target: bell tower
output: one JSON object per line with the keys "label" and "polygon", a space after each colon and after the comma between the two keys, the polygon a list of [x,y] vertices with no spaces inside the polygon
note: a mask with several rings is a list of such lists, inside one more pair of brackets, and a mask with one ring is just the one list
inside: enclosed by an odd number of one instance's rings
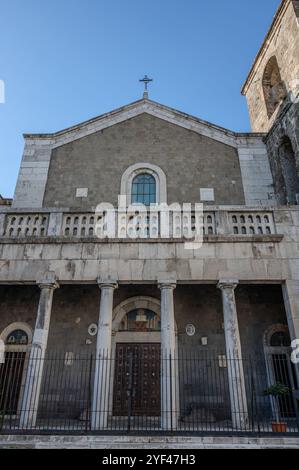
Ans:
{"label": "bell tower", "polygon": [[265,133],[265,141],[267,146],[270,163],[273,176],[277,202],[280,205],[290,205],[299,204],[299,0],[283,0],[280,5],[264,41],[256,57],[242,90],[242,94],[246,97],[248,105],[253,132]]}

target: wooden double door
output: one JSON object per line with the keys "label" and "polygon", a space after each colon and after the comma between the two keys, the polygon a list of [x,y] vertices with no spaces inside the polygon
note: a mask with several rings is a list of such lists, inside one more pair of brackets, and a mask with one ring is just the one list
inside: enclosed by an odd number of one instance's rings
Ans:
{"label": "wooden double door", "polygon": [[114,383],[113,396],[113,416],[159,416],[161,407],[160,404],[160,379],[161,349],[159,343],[118,343],[116,346]]}

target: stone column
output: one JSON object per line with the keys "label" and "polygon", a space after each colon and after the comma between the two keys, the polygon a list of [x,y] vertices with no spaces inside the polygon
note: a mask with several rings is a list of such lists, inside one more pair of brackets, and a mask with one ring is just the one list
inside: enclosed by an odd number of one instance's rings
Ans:
{"label": "stone column", "polygon": [[232,420],[233,428],[240,430],[246,429],[248,422],[248,412],[244,373],[239,329],[234,291],[238,284],[238,281],[232,280],[220,280],[217,287],[221,289],[222,295],[224,323],[227,363]]}
{"label": "stone column", "polygon": [[[283,290],[283,294],[286,314],[290,336],[292,343],[296,340],[299,341],[299,280],[288,280],[282,286]],[[299,364],[294,362],[294,369],[296,373],[298,384],[299,382]],[[297,343],[297,347],[295,344],[296,349],[298,349],[299,343]],[[296,361],[298,355],[296,353]],[[295,351],[295,348],[292,350]]]}
{"label": "stone column", "polygon": [[35,426],[37,416],[42,379],[44,367],[44,363],[47,346],[54,290],[59,287],[54,272],[48,272],[37,281],[40,288],[40,296],[36,321],[31,350],[29,360],[21,411],[20,422],[21,428],[31,428]]}
{"label": "stone column", "polygon": [[174,307],[174,301],[173,294],[176,284],[174,281],[159,281],[159,287],[161,291],[161,426],[163,430],[169,430],[176,429],[178,420],[177,411],[177,399],[176,395],[177,373],[176,348],[175,328]]}
{"label": "stone column", "polygon": [[58,237],[64,235],[62,234],[63,216],[63,212],[51,212],[49,218],[49,222],[48,227],[47,236],[54,237]]}
{"label": "stone column", "polygon": [[109,408],[109,395],[112,390],[110,386],[111,368],[111,353],[112,331],[113,300],[114,290],[118,287],[116,281],[98,279],[98,284],[101,290],[101,295],[99,317],[97,338],[95,371],[91,418],[91,425],[94,430],[107,428]]}

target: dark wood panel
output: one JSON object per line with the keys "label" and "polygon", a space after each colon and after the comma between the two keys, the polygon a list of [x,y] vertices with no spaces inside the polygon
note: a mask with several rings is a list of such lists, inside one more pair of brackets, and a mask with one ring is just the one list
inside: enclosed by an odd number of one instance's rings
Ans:
{"label": "dark wood panel", "polygon": [[116,355],[114,385],[113,410],[113,414],[117,416],[127,416],[131,407],[131,416],[160,416],[160,343],[119,343],[116,347]]}

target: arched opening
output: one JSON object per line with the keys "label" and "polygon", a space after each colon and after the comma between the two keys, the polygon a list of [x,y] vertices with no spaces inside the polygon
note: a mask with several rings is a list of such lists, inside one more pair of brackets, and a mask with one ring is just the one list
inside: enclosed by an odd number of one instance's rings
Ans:
{"label": "arched opening", "polygon": [[268,387],[270,387],[278,383],[285,385],[290,389],[290,394],[281,396],[279,396],[277,400],[271,400],[272,411],[274,416],[279,416],[283,419],[293,419],[296,415],[296,409],[298,405],[292,395],[292,391],[298,387],[295,366],[290,359],[291,353],[291,341],[289,331],[287,326],[282,324],[272,325],[265,333],[264,338],[264,347],[267,370]]}
{"label": "arched opening", "polygon": [[161,341],[160,302],[156,299],[149,297],[134,297],[122,302],[114,311],[113,327],[114,337],[114,354],[115,362],[113,384],[113,396],[112,413],[113,417],[132,416],[156,419],[161,415],[161,391],[160,380],[161,374],[160,370],[161,366]]}
{"label": "arched opening", "polygon": [[282,174],[284,182],[284,193],[282,199],[282,203],[289,204],[293,205],[299,203],[299,176],[294,152],[291,141],[287,136],[282,141],[282,142],[279,148],[279,156]]}
{"label": "arched opening", "polygon": [[124,331],[137,332],[148,332],[161,331],[161,323],[160,319],[156,313],[149,309],[134,309],[126,314],[123,319],[121,323],[119,331],[124,332]]}
{"label": "arched opening", "polygon": [[286,90],[284,82],[282,81],[277,59],[274,55],[268,62],[265,68],[262,83],[267,112],[269,118],[271,117],[281,102],[286,96]]}
{"label": "arched opening", "polygon": [[32,339],[32,330],[27,324],[19,323],[14,323],[10,325],[1,333],[0,338],[4,350],[1,358],[0,371],[0,414],[7,415],[17,415],[21,400],[21,393],[25,378],[28,356]]}

